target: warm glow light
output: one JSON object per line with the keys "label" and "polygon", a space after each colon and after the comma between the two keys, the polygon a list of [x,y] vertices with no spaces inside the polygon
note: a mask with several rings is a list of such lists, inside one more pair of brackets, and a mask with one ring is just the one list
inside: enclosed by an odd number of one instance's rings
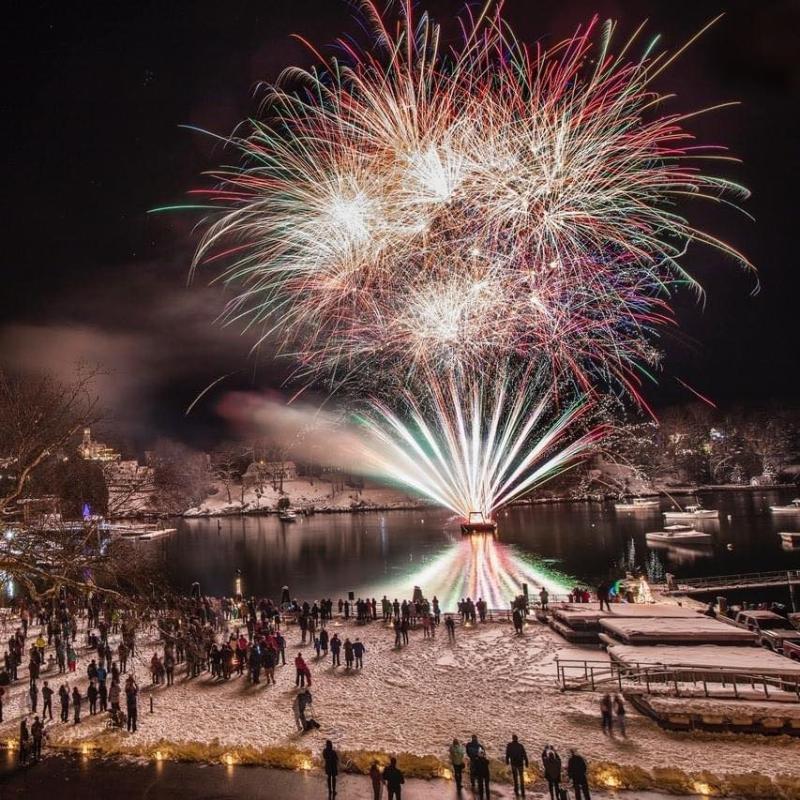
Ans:
{"label": "warm glow light", "polygon": [[303,758],[300,763],[300,769],[306,771],[313,770],[313,762],[311,758]]}
{"label": "warm glow light", "polygon": [[712,786],[706,782],[700,781],[695,781],[692,785],[692,789],[694,793],[705,796],[709,796],[713,794],[714,790]]}

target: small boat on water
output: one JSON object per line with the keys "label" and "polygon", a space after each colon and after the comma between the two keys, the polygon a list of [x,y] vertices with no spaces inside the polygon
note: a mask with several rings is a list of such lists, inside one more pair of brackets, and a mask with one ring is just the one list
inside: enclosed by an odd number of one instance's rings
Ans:
{"label": "small boat on water", "polygon": [[297,519],[297,513],[290,509],[285,509],[279,512],[279,519],[284,522],[295,522]]}
{"label": "small boat on water", "polygon": [[155,528],[151,526],[131,524],[133,525],[118,525],[112,526],[111,530],[112,534],[128,540],[140,540],[149,541],[176,532],[176,528]]}
{"label": "small boat on water", "polygon": [[462,535],[477,534],[494,534],[497,529],[497,523],[484,515],[482,512],[470,512],[467,520],[460,525]]}
{"label": "small boat on water", "polygon": [[800,514],[800,498],[795,498],[788,505],[778,506],[770,506],[770,512],[778,514],[784,514],[788,513],[795,514]]}
{"label": "small boat on water", "polygon": [[716,509],[706,509],[698,504],[685,506],[686,509],[666,511],[662,513],[666,522],[695,521],[718,519],[720,512]]}
{"label": "small boat on water", "polygon": [[658,498],[640,497],[635,497],[629,502],[621,501],[614,504],[614,508],[618,511],[631,512],[655,509],[659,508],[660,502]]}
{"label": "small boat on water", "polygon": [[143,534],[138,537],[140,541],[147,541],[159,538],[173,533],[177,530],[173,528],[163,528],[159,529],[155,529]]}
{"label": "small boat on water", "polygon": [[780,532],[778,535],[783,543],[792,547],[800,547],[800,532]]}
{"label": "small boat on water", "polygon": [[646,533],[646,540],[649,542],[655,542],[667,544],[683,545],[694,544],[709,544],[712,540],[711,534],[691,529],[683,529],[679,530],[667,530],[650,532]]}

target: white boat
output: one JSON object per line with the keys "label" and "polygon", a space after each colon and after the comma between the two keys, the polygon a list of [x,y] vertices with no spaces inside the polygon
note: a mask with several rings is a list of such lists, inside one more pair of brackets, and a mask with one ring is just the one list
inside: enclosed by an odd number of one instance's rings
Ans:
{"label": "white boat", "polygon": [[781,532],[778,534],[783,543],[790,545],[793,547],[800,546],[800,532]]}
{"label": "white boat", "polygon": [[177,530],[174,528],[161,528],[159,529],[154,529],[150,531],[139,536],[139,540],[144,540],[146,541],[158,538],[175,532]]}
{"label": "white boat", "polygon": [[176,528],[155,528],[145,525],[129,524],[131,525],[113,525],[110,530],[112,534],[126,539],[143,540],[152,540],[175,532]]}
{"label": "white boat", "polygon": [[691,521],[718,519],[720,512],[716,509],[705,509],[698,505],[688,505],[685,509],[668,511],[663,512],[664,519],[668,522]]}
{"label": "white boat", "polygon": [[800,498],[795,498],[788,505],[780,506],[770,506],[770,511],[778,514],[793,513],[791,514],[800,513]]}
{"label": "white boat", "polygon": [[667,530],[650,532],[646,533],[646,540],[649,542],[655,542],[669,544],[707,544],[711,542],[712,538],[711,534],[692,529],[684,530]]}
{"label": "white boat", "polygon": [[284,522],[292,522],[296,521],[297,517],[296,512],[290,509],[286,509],[278,513],[279,519]]}
{"label": "white boat", "polygon": [[630,503],[624,502],[620,502],[613,504],[616,511],[634,511],[655,509],[660,506],[660,502],[658,498],[634,497]]}

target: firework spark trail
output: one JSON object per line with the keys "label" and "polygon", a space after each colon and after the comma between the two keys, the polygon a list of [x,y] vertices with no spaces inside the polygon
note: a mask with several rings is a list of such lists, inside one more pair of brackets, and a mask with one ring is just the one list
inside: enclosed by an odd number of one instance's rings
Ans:
{"label": "firework spark trail", "polygon": [[[425,13],[416,20],[408,1],[395,27],[367,0],[361,4],[375,35],[367,49],[341,39],[342,58],[326,58],[309,45],[319,65],[310,70],[288,68],[266,97],[264,117],[226,141],[242,155],[239,164],[212,171],[213,188],[198,191],[200,206],[215,209],[197,251],[193,269],[209,264],[238,292],[227,308],[227,320],[261,328],[309,381],[321,378],[376,399],[371,430],[386,445],[386,469],[460,513],[471,504],[490,510],[510,500],[586,450],[583,438],[559,454],[556,447],[573,418],[572,399],[607,387],[644,405],[639,386],[660,359],[653,338],[672,321],[671,294],[680,285],[701,289],[678,262],[692,243],[705,244],[749,268],[749,262],[733,247],[692,225],[676,208],[687,196],[735,206],[749,194],[742,186],[701,168],[733,161],[722,148],[696,144],[685,123],[698,113],[663,113],[653,82],[678,55],[655,51],[655,39],[633,58],[643,26],[614,54],[614,24],[594,20],[551,49],[527,49],[501,18],[502,3],[487,2],[478,17],[466,16],[462,45],[442,47],[440,30]],[[532,395],[519,412],[496,365],[542,365],[567,408],[557,420],[558,433],[535,444],[525,414],[537,408],[538,384],[521,381],[518,392]],[[409,428],[387,404],[400,393],[413,422]],[[494,408],[473,395],[482,380]],[[461,392],[436,396],[455,379]],[[504,429],[491,427],[498,415],[512,418]],[[413,397],[433,395],[424,408]]]}
{"label": "firework spark trail", "polygon": [[373,444],[364,448],[373,469],[424,494],[466,518],[472,512],[481,512],[488,520],[493,511],[571,467],[601,437],[602,431],[596,428],[563,446],[563,440],[587,409],[586,402],[578,402],[564,410],[554,421],[547,418],[551,397],[538,395],[532,388],[536,381],[526,383],[515,392],[509,376],[498,368],[499,375],[488,388],[476,380],[468,381],[466,387],[451,374],[446,382],[428,374],[424,397],[407,392],[405,413],[399,414],[380,401],[375,401],[373,415],[365,418],[365,427]]}

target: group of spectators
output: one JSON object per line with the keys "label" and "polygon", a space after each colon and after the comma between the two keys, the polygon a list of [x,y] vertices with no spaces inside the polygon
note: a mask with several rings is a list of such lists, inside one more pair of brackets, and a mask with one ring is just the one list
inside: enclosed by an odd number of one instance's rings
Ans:
{"label": "group of spectators", "polygon": [[[20,681],[20,669],[27,655],[29,708],[34,721],[24,717],[20,724],[20,761],[38,761],[46,735],[45,723],[53,720],[53,695],[57,693],[61,721],[79,724],[86,703],[90,716],[108,712],[110,725],[137,730],[139,689],[133,673],[136,664],[145,666],[153,686],[172,686],[178,671],[189,681],[206,672],[219,683],[243,675],[252,684],[275,684],[275,668],[286,664],[286,639],[282,629],[286,622],[297,623],[301,644],[313,645],[318,661],[331,657],[331,667],[339,668],[344,654],[344,670],[362,670],[367,649],[358,636],[340,638],[338,633],[329,634],[326,624],[332,620],[335,608],[343,619],[366,625],[380,619],[393,630],[397,648],[409,644],[409,629],[421,625],[424,638],[433,637],[443,618],[439,601],[416,595],[413,600],[365,599],[324,599],[311,603],[291,599],[285,587],[279,604],[269,598],[209,597],[193,592],[191,596],[165,599],[137,612],[117,608],[113,601],[97,593],[84,598],[63,593],[55,603],[22,605],[19,626],[9,638],[0,675],[0,722],[2,718],[3,686]],[[456,786],[461,791],[463,773],[467,767],[470,783],[479,798],[489,800],[489,760],[483,746],[475,735],[464,745],[454,739],[449,752]],[[318,728],[311,695],[312,673],[308,663],[299,651],[292,661],[295,668],[294,718],[299,734]],[[488,610],[484,599],[462,598],[457,613],[443,615],[449,640],[455,640],[456,618],[464,625],[485,622]],[[375,762],[369,772],[376,799],[385,785],[390,799],[400,800],[404,778],[394,759],[382,770]],[[528,766],[527,752],[515,735],[504,753],[514,781],[515,794],[525,795],[524,769]],[[541,757],[552,800],[558,800],[563,771],[560,755],[548,744]],[[589,797],[585,761],[572,750],[565,770],[579,800]],[[338,755],[329,740],[322,754],[331,798],[335,794]],[[66,678],[77,678],[78,651],[90,661],[86,669],[87,687],[84,694]],[[151,654],[144,654],[136,633],[145,630],[160,643]],[[523,604],[515,603],[513,621],[519,633],[525,618]],[[58,689],[53,689],[47,679],[39,691],[38,683],[43,672],[57,677]],[[34,624],[41,630],[25,651],[29,629]],[[85,641],[78,641],[85,620]],[[543,589],[542,605],[546,608],[547,596]],[[624,716],[618,724],[624,734]],[[603,705],[604,730],[607,716]]]}
{"label": "group of spectators", "polygon": [[[463,745],[456,737],[449,748],[448,754],[457,793],[462,794],[464,773],[466,768],[472,792],[480,800],[490,800],[491,771],[486,749],[475,734]],[[591,796],[588,784],[588,767],[585,759],[574,750],[570,749],[565,771],[560,755],[552,745],[546,744],[541,755],[542,770],[547,783],[551,800],[561,800],[566,790],[562,788],[562,783],[570,782],[577,800],[590,800]],[[377,761],[373,761],[369,771],[374,800],[381,800],[382,790],[386,786],[389,800],[402,800],[402,787],[406,779],[398,767],[396,758],[392,757],[388,766],[382,769]],[[506,747],[504,761],[511,771],[515,797],[525,797],[526,791],[525,769],[529,767],[529,759],[525,748],[515,733]],[[329,800],[336,795],[340,761],[339,755],[331,740],[327,740],[322,755]]]}

